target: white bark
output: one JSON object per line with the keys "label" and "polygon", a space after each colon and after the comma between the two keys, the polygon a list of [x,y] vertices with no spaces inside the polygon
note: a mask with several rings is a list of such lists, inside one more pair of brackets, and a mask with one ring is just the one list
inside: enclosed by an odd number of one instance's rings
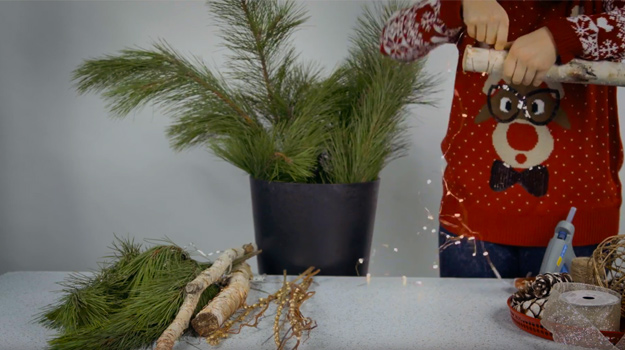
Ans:
{"label": "white bark", "polygon": [[175,319],[172,323],[163,333],[156,343],[155,350],[170,350],[174,347],[175,342],[183,333],[188,328],[190,320],[197,306],[201,295],[207,287],[216,282],[231,266],[233,261],[256,250],[255,246],[249,244],[241,248],[235,248],[226,250],[209,268],[201,272],[194,280],[187,284],[185,290],[186,294],[182,305]]}
{"label": "white bark", "polygon": [[221,327],[225,321],[237,311],[245,302],[250,289],[250,280],[252,276],[251,268],[247,263],[243,262],[233,268],[232,274],[226,287],[201,311],[196,316],[192,322],[193,327],[198,334],[204,337],[208,336]]}
{"label": "white bark", "polygon": [[[555,65],[548,71],[545,81],[565,83],[574,83],[617,86],[625,86],[625,64],[616,62],[600,61],[587,61],[575,59],[564,65]],[[499,74],[503,73],[503,64],[507,55],[507,51],[499,51],[492,49],[487,49],[467,46],[465,50],[463,61],[463,70],[467,72],[473,72],[490,74],[494,73]]]}

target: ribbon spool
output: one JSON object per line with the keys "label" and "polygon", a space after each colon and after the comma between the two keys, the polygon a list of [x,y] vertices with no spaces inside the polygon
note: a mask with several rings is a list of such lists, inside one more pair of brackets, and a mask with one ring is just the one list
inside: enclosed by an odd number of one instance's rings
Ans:
{"label": "ribbon spool", "polygon": [[611,290],[602,287],[580,283],[559,283],[553,286],[544,311],[541,324],[553,334],[554,341],[566,344],[606,349],[614,349],[613,345],[600,331],[620,331],[620,315],[621,295]]}
{"label": "ribbon spool", "polygon": [[565,292],[560,295],[560,299],[567,304],[567,307],[575,309],[579,314],[584,316],[592,325],[600,330],[611,331],[618,331],[620,327],[620,296],[611,294],[604,291],[596,290],[574,290]]}

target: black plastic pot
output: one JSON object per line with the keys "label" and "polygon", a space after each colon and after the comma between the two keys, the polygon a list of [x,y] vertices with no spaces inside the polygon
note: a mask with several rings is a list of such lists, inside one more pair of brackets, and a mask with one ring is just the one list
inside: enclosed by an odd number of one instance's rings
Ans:
{"label": "black plastic pot", "polygon": [[[263,252],[258,257],[259,272],[269,274],[282,274],[286,268],[288,274],[299,274],[311,266],[321,269],[321,274],[347,276],[367,273],[376,211],[379,181],[351,184],[310,184],[271,182],[250,178],[256,243]],[[361,264],[358,259],[364,259]]]}

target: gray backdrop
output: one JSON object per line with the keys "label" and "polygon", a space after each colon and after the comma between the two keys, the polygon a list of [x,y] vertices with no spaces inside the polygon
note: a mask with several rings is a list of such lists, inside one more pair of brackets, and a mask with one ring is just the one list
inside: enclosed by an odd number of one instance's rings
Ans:
{"label": "gray backdrop", "polygon": [[[200,148],[176,154],[170,149],[164,131],[169,120],[149,107],[125,120],[108,119],[103,101],[95,95],[77,96],[71,84],[71,71],[84,59],[111,53],[128,46],[148,47],[154,39],[163,38],[182,52],[199,55],[210,64],[218,67],[224,64],[223,52],[204,2],[142,1],[18,1],[0,3],[0,273],[21,270],[84,270],[95,268],[99,257],[106,255],[114,234],[133,236],[137,239],[169,237],[181,246],[192,243],[207,253],[253,241],[253,227],[248,179],[245,173]],[[438,108],[416,107],[410,122],[412,146],[408,156],[394,162],[383,171],[370,272],[374,275],[438,276],[436,223],[441,191],[440,177],[444,164],[441,158],[440,144],[446,128],[453,88],[454,70],[458,55],[455,46],[448,45],[431,52],[427,66],[429,71],[443,76]],[[312,19],[294,38],[302,57],[331,69],[345,56],[348,37],[365,1],[305,1]],[[433,215],[433,220],[428,218],[428,209]]]}

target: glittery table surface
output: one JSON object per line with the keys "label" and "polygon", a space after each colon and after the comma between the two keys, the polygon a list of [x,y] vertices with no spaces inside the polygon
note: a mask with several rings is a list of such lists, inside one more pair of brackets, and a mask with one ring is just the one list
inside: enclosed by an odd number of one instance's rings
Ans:
{"label": "glittery table surface", "polygon": [[[299,349],[307,349],[483,349],[576,349],[530,335],[513,324],[505,301],[513,290],[511,281],[476,279],[408,278],[406,282],[400,277],[372,277],[369,284],[364,277],[330,277],[318,276],[312,288],[316,295],[304,304],[303,313],[317,321],[318,327],[312,331],[309,339]],[[11,272],[0,276],[0,350],[25,350],[46,349],[46,340],[55,334],[32,321],[40,308],[55,301],[60,294],[53,291],[61,289],[57,283],[68,274],[63,272]],[[234,335],[219,346],[221,350],[256,349],[277,349],[272,339],[268,340],[272,333],[273,316],[261,321],[259,329],[245,328],[241,334]],[[175,345],[177,350],[212,349],[203,339],[187,338]],[[269,276],[262,282],[254,282],[254,287],[272,293],[281,287],[281,277]],[[250,303],[266,294],[253,289],[248,299]]]}

